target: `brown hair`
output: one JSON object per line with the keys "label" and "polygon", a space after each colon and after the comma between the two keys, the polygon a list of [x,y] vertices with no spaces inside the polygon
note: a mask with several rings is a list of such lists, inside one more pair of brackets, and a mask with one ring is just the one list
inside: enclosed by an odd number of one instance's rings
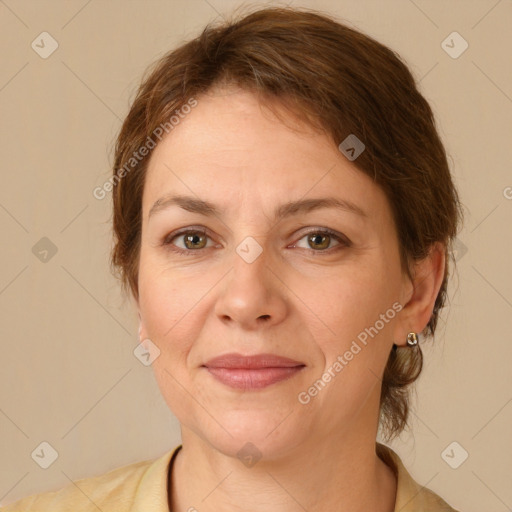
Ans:
{"label": "brown hair", "polygon": [[[133,159],[133,155],[148,143],[155,131],[192,99],[220,84],[233,84],[267,98],[276,99],[310,124],[324,130],[337,145],[352,133],[365,144],[365,149],[353,163],[383,189],[390,203],[398,234],[402,267],[411,278],[412,263],[426,257],[434,242],[443,242],[448,257],[463,215],[450,172],[444,147],[437,132],[432,109],[418,90],[411,72],[396,53],[368,36],[312,9],[272,7],[263,9],[218,25],[209,24],[199,36],[164,55],[148,69],[118,136],[115,148],[113,206],[114,247],[112,251],[112,269],[121,279],[125,293],[129,289],[138,300],[138,274],[144,180],[149,158]],[[408,386],[418,378],[422,368],[423,357],[419,347],[413,350],[394,347],[389,356],[383,379],[380,404],[380,420],[386,440],[394,439],[407,425],[409,406]],[[433,312],[423,334],[434,335],[439,312],[447,298],[448,258],[444,278]]]}

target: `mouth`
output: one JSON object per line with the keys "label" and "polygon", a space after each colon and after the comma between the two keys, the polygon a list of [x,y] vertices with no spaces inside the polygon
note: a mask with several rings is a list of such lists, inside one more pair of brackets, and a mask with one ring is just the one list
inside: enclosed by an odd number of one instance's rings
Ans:
{"label": "mouth", "polygon": [[298,361],[272,354],[262,354],[251,356],[245,356],[238,354],[226,354],[210,360],[204,366],[215,379],[228,386],[235,389],[252,390],[262,389],[274,384],[288,379],[298,374],[306,365]]}

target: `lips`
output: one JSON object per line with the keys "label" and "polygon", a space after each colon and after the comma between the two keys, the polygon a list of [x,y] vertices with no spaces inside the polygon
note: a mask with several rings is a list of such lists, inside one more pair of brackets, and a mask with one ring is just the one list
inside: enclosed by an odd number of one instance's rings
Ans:
{"label": "lips", "polygon": [[247,369],[270,368],[290,368],[300,366],[305,366],[304,363],[272,354],[261,354],[249,356],[244,356],[240,354],[232,353],[219,356],[208,361],[204,366],[211,368],[230,368]]}
{"label": "lips", "polygon": [[304,363],[272,354],[262,354],[251,356],[245,356],[238,354],[227,354],[212,359],[203,365],[214,378],[227,386],[238,389],[246,390],[254,390],[261,389],[276,383],[290,378],[297,374],[305,367]]}

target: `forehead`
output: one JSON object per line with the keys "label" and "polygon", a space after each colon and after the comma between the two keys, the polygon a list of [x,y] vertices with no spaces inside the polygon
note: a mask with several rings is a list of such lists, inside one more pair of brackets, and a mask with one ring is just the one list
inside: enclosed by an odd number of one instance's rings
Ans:
{"label": "forehead", "polygon": [[[270,104],[262,103],[252,92],[231,88],[210,91],[197,99],[197,105],[187,114],[180,121],[155,149],[154,160],[173,151],[180,160],[190,161],[197,155],[214,158],[217,154],[222,158],[230,157],[224,164],[242,164],[261,155],[260,158],[270,155],[284,158],[291,156],[286,150],[295,149],[294,153],[299,152],[300,156],[310,159],[312,150],[316,153],[322,145],[324,150],[331,144],[327,136],[313,129],[288,111],[276,99]],[[280,114],[280,119],[274,114],[277,109]]]}
{"label": "forehead", "polygon": [[303,123],[283,108],[279,110],[280,119],[250,92],[224,89],[198,97],[196,106],[163,139],[153,151],[148,167],[143,198],[143,213],[146,220],[152,205],[164,195],[172,192],[195,196],[229,208],[229,203],[237,203],[237,208],[241,206],[272,205],[299,198],[337,195],[356,204],[366,204],[368,210],[385,207],[383,193],[370,179],[342,154],[328,136]]}

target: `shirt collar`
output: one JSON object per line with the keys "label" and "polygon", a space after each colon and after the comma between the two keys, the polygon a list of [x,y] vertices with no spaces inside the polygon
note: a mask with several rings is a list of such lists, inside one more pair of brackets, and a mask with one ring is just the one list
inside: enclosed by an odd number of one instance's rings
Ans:
{"label": "shirt collar", "polygon": [[437,495],[430,490],[419,484],[414,480],[403,464],[397,453],[387,446],[380,443],[376,443],[376,450],[377,454],[394,472],[397,479],[397,485],[396,498],[394,512],[415,512],[436,511],[457,512]]}
{"label": "shirt collar", "polygon": [[181,444],[154,461],[144,473],[136,489],[133,503],[129,512],[169,512],[168,499],[168,476],[177,454],[182,447]]}
{"label": "shirt collar", "polygon": [[[176,457],[182,446],[181,444],[154,461],[145,472],[138,485],[130,512],[169,512],[168,501],[168,476]],[[394,512],[420,512],[428,508],[418,508],[419,502],[428,506],[433,504],[446,505],[442,500],[418,484],[411,476],[404,466],[399,456],[390,448],[380,443],[376,443],[376,453],[394,472],[397,479],[397,488]],[[437,510],[454,510],[449,508],[440,508]]]}

